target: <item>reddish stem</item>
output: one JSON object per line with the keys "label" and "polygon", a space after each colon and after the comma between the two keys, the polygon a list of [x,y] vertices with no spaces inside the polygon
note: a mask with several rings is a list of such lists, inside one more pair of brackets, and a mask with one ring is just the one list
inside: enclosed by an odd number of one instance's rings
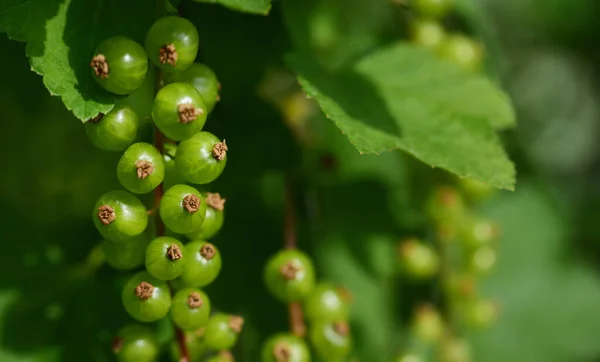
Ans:
{"label": "reddish stem", "polygon": [[180,362],[191,362],[190,358],[189,357],[189,353],[186,342],[186,338],[184,333],[180,328],[176,328],[176,336],[178,344],[180,349],[181,355]]}

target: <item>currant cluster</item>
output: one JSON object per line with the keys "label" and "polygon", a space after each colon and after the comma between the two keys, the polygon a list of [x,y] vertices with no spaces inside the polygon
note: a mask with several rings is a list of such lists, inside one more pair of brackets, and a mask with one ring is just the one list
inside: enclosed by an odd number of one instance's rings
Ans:
{"label": "currant cluster", "polygon": [[482,45],[475,40],[463,34],[447,32],[444,27],[440,22],[450,13],[453,7],[454,0],[410,0],[409,4],[413,10],[415,17],[410,24],[410,35],[412,42],[431,50],[441,57],[449,60],[468,70],[475,71],[480,69],[484,52]]}
{"label": "currant cluster", "polygon": [[311,355],[308,345],[304,340],[305,335],[304,316],[309,325],[308,338],[315,354],[324,361],[345,361],[351,350],[351,338],[348,320],[349,316],[350,294],[345,289],[325,281],[317,283],[313,262],[307,254],[295,248],[280,250],[267,261],[264,270],[264,279],[268,290],[279,301],[289,303],[292,327],[292,332],[275,334],[266,340],[262,349],[262,362],[311,362]]}
{"label": "currant cluster", "polygon": [[[203,130],[206,120],[219,98],[219,83],[213,71],[204,64],[195,63],[199,45],[198,31],[190,21],[177,16],[167,16],[156,21],[148,31],[144,47],[125,36],[110,37],[99,44],[90,63],[93,78],[107,91],[119,95],[129,95],[141,87],[149,71],[149,64],[156,68],[158,80],[150,117],[156,129],[154,144],[136,141],[141,121],[127,98],[112,110],[89,121],[85,127],[91,142],[102,150],[123,152],[116,168],[118,180],[125,190],[110,191],[98,198],[93,211],[94,224],[104,239],[102,246],[106,262],[117,270],[135,270],[144,265],[145,270],[137,271],[125,284],[122,294],[122,302],[127,313],[138,322],[154,322],[169,316],[182,337],[179,344],[181,360],[198,359],[208,351],[215,351],[214,361],[234,361],[228,350],[235,344],[244,322],[241,317],[213,311],[209,297],[201,289],[214,281],[220,272],[222,261],[219,249],[208,241],[222,228],[225,199],[217,193],[205,192],[193,185],[206,185],[218,178],[226,167],[228,146],[225,141]],[[161,351],[151,328],[142,324],[131,324],[122,328],[115,340],[113,348],[118,360],[125,362],[155,361]],[[154,192],[154,205],[147,208],[138,196]]]}
{"label": "currant cluster", "polygon": [[469,329],[481,329],[490,326],[497,317],[498,307],[495,302],[482,297],[477,291],[477,280],[491,271],[496,261],[496,243],[499,232],[497,226],[491,221],[478,215],[474,210],[474,204],[491,195],[493,191],[490,187],[474,181],[460,180],[460,188],[449,186],[440,187],[433,191],[427,206],[427,214],[431,220],[432,238],[436,242],[429,242],[415,238],[408,238],[398,243],[398,255],[399,267],[406,278],[413,281],[428,282],[434,280],[441,284],[440,291],[444,298],[443,310],[432,301],[418,306],[413,317],[410,336],[404,352],[397,357],[396,362],[425,362],[433,359],[445,362],[470,362],[471,358],[468,344],[461,337],[461,333]]}

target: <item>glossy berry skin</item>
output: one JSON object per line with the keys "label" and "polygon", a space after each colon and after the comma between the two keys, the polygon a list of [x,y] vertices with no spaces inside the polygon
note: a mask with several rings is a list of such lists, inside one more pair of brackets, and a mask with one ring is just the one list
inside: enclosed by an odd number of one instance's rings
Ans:
{"label": "glossy berry skin", "polygon": [[[219,250],[213,245],[205,241],[198,240],[192,241],[185,245],[186,258],[183,270],[179,279],[186,285],[192,287],[203,287],[213,282],[217,277],[220,271],[222,264],[221,256]],[[205,252],[209,246],[213,250],[212,255]]]}
{"label": "glossy berry skin", "polygon": [[124,242],[135,236],[142,234],[148,225],[148,214],[146,209],[140,200],[136,196],[124,191],[119,190],[106,193],[99,198],[96,203],[93,210],[93,216],[94,224],[100,233],[104,238],[114,242]]}
{"label": "glossy berry skin", "polygon": [[153,191],[157,186],[161,184],[164,178],[165,171],[163,158],[159,151],[152,145],[144,142],[139,142],[130,146],[123,154],[117,165],[117,177],[122,186],[132,193],[143,194]]}
{"label": "glossy berry skin", "polygon": [[492,245],[497,239],[499,235],[499,230],[497,225],[491,221],[483,218],[473,217],[464,222],[463,227],[460,234],[461,240],[466,247],[473,249],[479,248],[480,247]]}
{"label": "glossy berry skin", "polygon": [[468,270],[477,275],[484,275],[488,273],[493,269],[495,265],[497,260],[497,256],[496,251],[493,247],[489,246],[483,246],[470,252],[468,256]]}
{"label": "glossy berry skin", "polygon": [[458,34],[447,36],[440,49],[440,53],[442,57],[469,71],[478,72],[482,65],[484,52],[482,46],[476,41],[466,36]]}
{"label": "glossy berry skin", "polygon": [[123,151],[134,142],[137,134],[138,126],[138,118],[136,114],[130,107],[123,105],[118,105],[106,114],[95,120],[88,121],[85,125],[85,131],[92,144],[98,148],[107,151]]}
{"label": "glossy berry skin", "polygon": [[[194,332],[184,332],[185,337],[187,344],[190,361],[201,361],[204,356],[208,351],[203,338],[193,331]],[[176,340],[173,340],[170,349],[171,361],[179,361],[181,356],[180,346]]]}
{"label": "glossy berry skin", "polygon": [[349,308],[348,303],[341,294],[338,288],[336,288],[332,283],[322,282],[317,285],[307,296],[304,300],[304,305],[305,317],[311,321],[325,321],[346,320],[349,315]]}
{"label": "glossy berry skin", "polygon": [[445,36],[445,31],[441,24],[434,21],[418,20],[411,24],[411,31],[410,36],[413,43],[428,49],[437,50],[443,43]]}
{"label": "glossy berry skin", "polygon": [[113,350],[119,362],[155,362],[159,353],[159,346],[152,330],[145,326],[137,324],[131,324],[124,327],[119,331],[114,343],[113,344]]}
{"label": "glossy berry skin", "polygon": [[219,232],[223,225],[224,221],[224,211],[215,209],[209,205],[207,205],[204,221],[201,226],[197,229],[185,234],[185,236],[191,240],[207,240],[212,238]]}
{"label": "glossy berry skin", "polygon": [[417,14],[422,17],[426,18],[439,19],[447,15],[452,8],[454,4],[454,0],[411,0],[410,3]]}
{"label": "glossy berry skin", "polygon": [[393,362],[426,362],[427,360],[418,354],[416,353],[403,353],[395,358]]}
{"label": "glossy berry skin", "polygon": [[[263,345],[261,353],[261,362],[279,362],[283,360],[290,362],[310,362],[311,360],[310,352],[306,344],[303,339],[289,333],[279,333],[269,338]],[[285,355],[288,359],[283,359]]]}
{"label": "glossy berry skin", "polygon": [[109,240],[104,240],[102,243],[102,249],[104,253],[107,264],[117,270],[130,270],[138,267],[144,264],[144,258],[146,247],[148,243],[145,234],[138,235],[140,236],[133,237],[125,242],[113,242]]}
{"label": "glossy berry skin", "polygon": [[163,186],[164,190],[168,190],[170,188],[175,185],[181,184],[185,184],[187,182],[180,175],[175,163],[175,158],[177,146],[170,143],[164,145],[165,152],[163,158],[165,165],[165,177],[163,181]]}
{"label": "glossy berry skin", "polygon": [[309,294],[315,286],[315,274],[312,260],[302,251],[289,249],[291,250],[282,250],[270,258],[267,262],[264,269],[264,279],[268,290],[279,300],[283,302],[291,302],[300,300]]}
{"label": "glossy berry skin", "polygon": [[[149,58],[156,66],[168,72],[179,72],[184,70],[191,66],[197,55],[199,44],[199,37],[196,27],[188,20],[184,18],[176,16],[168,16],[159,19],[153,24],[146,35],[145,44],[145,48]],[[173,54],[163,54],[161,58],[161,50],[176,51],[176,56]],[[165,49],[164,47],[172,44],[173,48]]]}
{"label": "glossy berry skin", "polygon": [[337,326],[343,326],[347,327],[347,323],[342,321],[338,321],[336,322],[316,322],[311,325],[309,331],[309,339],[317,355],[324,360],[329,361],[338,361],[348,356],[352,343],[350,334],[347,328],[341,328]]}
{"label": "glossy berry skin", "polygon": [[171,304],[171,296],[167,283],[152,276],[147,271],[141,271],[134,275],[126,284],[122,293],[122,302],[128,314],[136,320],[142,322],[152,322],[163,318],[168,314]]}
{"label": "glossy berry skin", "polygon": [[167,228],[176,233],[186,233],[201,227],[205,219],[207,209],[207,205],[203,197],[199,191],[193,187],[186,185],[175,185],[168,189],[164,194],[160,202],[159,210],[160,216]]}
{"label": "glossy berry skin", "polygon": [[153,276],[162,280],[171,280],[179,276],[182,272],[185,259],[185,251],[182,243],[173,237],[165,236],[160,236],[151,241],[148,245],[145,251],[145,262],[146,270]]}
{"label": "glossy berry skin", "polygon": [[167,81],[168,83],[179,82],[184,82],[193,86],[201,95],[205,102],[208,114],[212,111],[219,97],[219,82],[213,70],[207,66],[201,63],[194,63],[186,70],[180,73],[173,73],[168,76]]}
{"label": "glossy berry skin", "polygon": [[177,291],[173,297],[170,314],[175,324],[182,329],[188,331],[196,330],[204,326],[209,322],[211,306],[208,296],[203,292],[198,289],[187,288]]}
{"label": "glossy berry skin", "polygon": [[438,273],[440,265],[439,257],[435,250],[428,245],[416,239],[408,239],[401,242],[398,248],[399,264],[400,268],[405,275],[417,280],[423,280],[432,278]]}
{"label": "glossy berry skin", "polygon": [[473,201],[481,201],[495,194],[495,188],[485,183],[470,179],[464,178],[459,180],[459,185],[466,195]]}
{"label": "glossy berry skin", "polygon": [[[181,176],[190,183],[199,184],[206,184],[212,182],[220,176],[226,166],[227,158],[226,144],[220,140],[214,135],[208,132],[200,132],[189,139],[180,143],[177,153],[176,164]],[[222,150],[224,146],[226,150],[218,154],[216,150]],[[220,156],[215,156],[216,153]]]}
{"label": "glossy berry skin", "polygon": [[[148,59],[142,46],[127,37],[121,36],[116,36],[104,40],[98,46],[91,64],[92,68],[92,75],[98,84],[99,84],[106,90],[115,94],[122,95],[129,94],[141,87],[144,82],[148,68]],[[93,66],[94,59],[105,62],[107,66],[102,70],[98,71],[102,66]],[[108,68],[108,73],[104,72]]]}
{"label": "glossy berry skin", "polygon": [[434,343],[440,340],[444,332],[444,322],[439,311],[432,306],[427,304],[421,306],[416,310],[411,327],[411,331],[414,337],[422,341],[429,343]]}
{"label": "glossy berry skin", "polygon": [[206,344],[210,349],[217,350],[224,350],[229,349],[235,345],[238,335],[241,332],[232,327],[232,318],[237,318],[228,314],[218,313],[213,315],[205,326],[204,339]]}
{"label": "glossy berry skin", "polygon": [[206,362],[234,362],[234,360],[233,356],[230,352],[226,351],[222,351],[218,354],[213,356],[206,360]]}
{"label": "glossy berry skin", "polygon": [[203,99],[199,92],[192,86],[186,83],[179,82],[169,84],[159,90],[154,100],[152,111],[152,118],[155,124],[164,135],[169,138],[176,141],[182,141],[188,139],[202,130],[205,124],[208,113]]}

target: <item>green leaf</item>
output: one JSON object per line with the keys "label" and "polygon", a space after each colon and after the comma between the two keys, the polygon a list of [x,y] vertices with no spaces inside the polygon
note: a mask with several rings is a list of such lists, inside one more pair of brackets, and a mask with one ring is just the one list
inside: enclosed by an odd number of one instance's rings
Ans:
{"label": "green leaf", "polygon": [[[108,112],[119,98],[107,92],[97,85],[91,76],[89,62],[98,43],[108,37],[119,34],[128,36],[141,43],[147,30],[153,19],[154,7],[148,6],[147,1],[139,0],[125,2],[117,0],[12,0],[0,6],[0,31],[6,31],[11,38],[27,42],[26,52],[29,58],[32,70],[43,76],[43,82],[52,95],[60,96],[67,109],[71,110],[78,119],[86,121],[101,112]],[[130,9],[136,9],[136,17],[130,17]]]}
{"label": "green leaf", "polygon": [[474,344],[475,360],[483,362],[526,361],[533,362],[592,361],[600,352],[600,346],[597,342],[597,337],[600,332],[600,315],[597,310],[600,303],[600,279],[595,269],[568,255],[567,244],[571,242],[566,223],[570,219],[557,209],[554,202],[544,195],[539,184],[524,183],[515,194],[506,194],[487,207],[486,214],[499,222],[502,233],[498,263],[493,273],[482,284],[483,294],[499,301],[501,313],[496,326],[486,333],[474,333],[471,339]]}
{"label": "green leaf", "polygon": [[405,44],[400,44],[374,53],[360,61],[350,70],[334,72],[327,70],[308,58],[301,56],[290,56],[287,61],[299,75],[299,81],[305,92],[316,100],[328,118],[332,119],[341,131],[361,153],[379,153],[396,149],[400,149],[433,166],[445,169],[460,176],[475,179],[500,188],[512,190],[515,182],[515,170],[501,146],[497,136],[490,126],[511,122],[514,115],[507,96],[485,78],[467,73],[450,63],[438,59],[427,51]]}
{"label": "green leaf", "polygon": [[230,9],[253,14],[267,15],[270,11],[271,7],[271,0],[192,0],[196,2],[213,3],[220,4]]}

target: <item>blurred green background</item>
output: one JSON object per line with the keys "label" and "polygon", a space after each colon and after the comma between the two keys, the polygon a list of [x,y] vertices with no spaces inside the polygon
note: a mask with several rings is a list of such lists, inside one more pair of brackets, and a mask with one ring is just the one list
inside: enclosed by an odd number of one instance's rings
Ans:
{"label": "blurred green background", "polygon": [[[320,277],[345,285],[355,296],[352,322],[357,354],[362,362],[385,362],[401,349],[410,305],[418,296],[405,294],[394,270],[393,248],[397,240],[418,231],[421,226],[422,183],[435,179],[427,168],[400,151],[377,156],[359,154],[327,119],[316,114],[309,125],[312,143],[304,148],[297,146],[278,109],[261,96],[260,86],[274,69],[283,69],[282,56],[303,41],[325,46],[329,60],[342,62],[378,45],[400,41],[403,33],[399,13],[389,12],[387,2],[327,0],[328,5],[340,12],[336,25],[319,19],[288,20],[305,10],[284,11],[277,2],[269,17],[245,15],[207,4],[192,4],[186,16],[192,19],[202,35],[202,61],[214,68],[223,86],[222,99],[208,123],[208,129],[226,139],[231,149],[227,170],[212,188],[228,198],[225,228],[215,240],[225,259],[221,276],[207,291],[217,308],[244,316],[248,323],[236,351],[243,361],[255,362],[261,341],[269,334],[287,328],[286,308],[267,294],[262,285],[262,265],[282,244],[284,172],[304,171],[296,195],[300,217],[300,247],[314,255]],[[487,331],[469,334],[475,362],[600,362],[600,139],[600,6],[596,0],[460,0],[451,24],[482,38],[487,47],[491,74],[512,96],[518,115],[518,128],[502,133],[504,144],[518,168],[516,192],[499,192],[481,207],[481,213],[497,220],[502,230],[498,265],[482,283],[482,292],[500,302],[501,313],[496,324]],[[23,44],[11,41],[0,35],[2,80],[0,84],[0,125],[2,164],[0,175],[0,202],[3,251],[0,255],[0,361],[111,361],[109,343],[116,330],[130,320],[120,305],[120,288],[127,275],[104,266],[93,268],[99,237],[90,219],[92,206],[100,194],[119,187],[114,169],[119,156],[94,149],[87,139],[82,124],[69,113],[58,98],[49,96],[39,76],[30,71]],[[316,34],[311,40],[297,38],[297,28],[309,29]],[[162,339],[167,339],[172,331],[159,323]]]}

